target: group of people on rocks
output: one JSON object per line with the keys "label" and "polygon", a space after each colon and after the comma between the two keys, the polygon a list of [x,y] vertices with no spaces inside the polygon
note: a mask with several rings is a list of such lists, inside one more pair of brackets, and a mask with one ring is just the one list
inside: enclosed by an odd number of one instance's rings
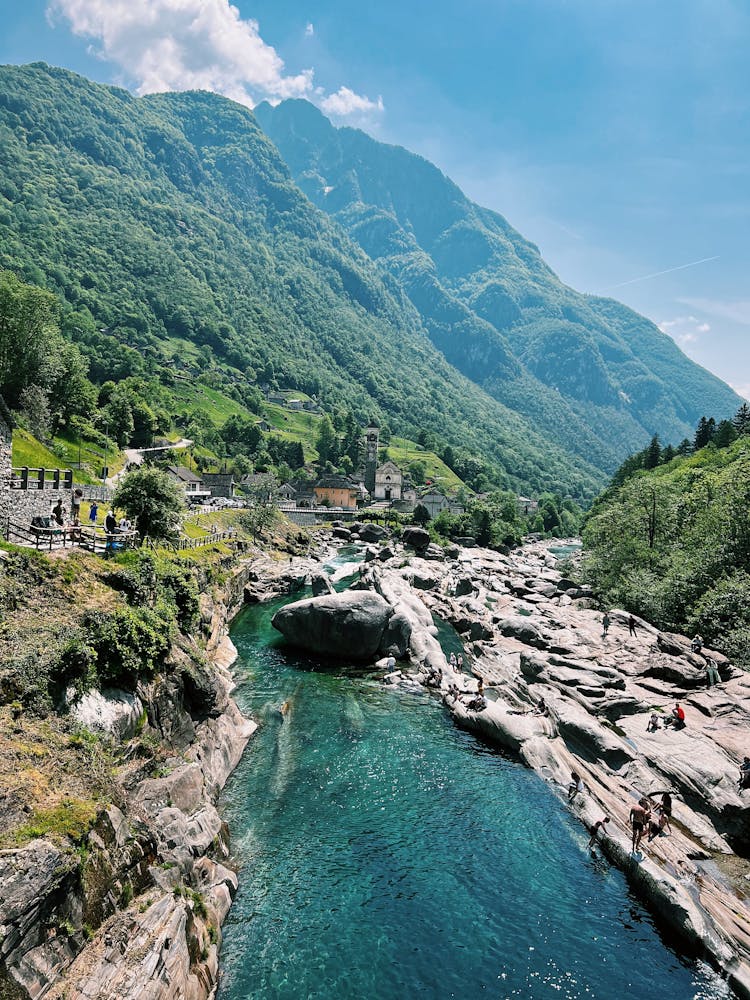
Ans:
{"label": "group of people on rocks", "polygon": [[[631,808],[628,821],[631,828],[631,854],[636,857],[645,835],[649,843],[657,837],[667,833],[671,834],[672,798],[670,791],[661,793],[661,802],[654,803],[651,796],[642,796],[635,805]],[[610,817],[605,816],[591,826],[588,848],[592,849],[598,841],[601,835],[606,836],[608,831],[607,826],[610,822]],[[572,801],[576,794],[583,791],[584,787],[582,780],[576,771],[572,771],[568,790],[568,802]]]}

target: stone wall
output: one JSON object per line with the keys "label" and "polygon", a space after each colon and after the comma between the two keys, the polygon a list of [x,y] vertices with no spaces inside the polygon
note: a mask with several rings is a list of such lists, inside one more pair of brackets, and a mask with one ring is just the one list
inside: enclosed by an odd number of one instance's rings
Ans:
{"label": "stone wall", "polygon": [[49,516],[54,505],[61,499],[67,518],[71,509],[72,491],[68,489],[35,489],[23,490],[10,488],[12,469],[12,430],[0,414],[0,534],[4,534],[8,518],[15,521],[26,524],[35,516]]}

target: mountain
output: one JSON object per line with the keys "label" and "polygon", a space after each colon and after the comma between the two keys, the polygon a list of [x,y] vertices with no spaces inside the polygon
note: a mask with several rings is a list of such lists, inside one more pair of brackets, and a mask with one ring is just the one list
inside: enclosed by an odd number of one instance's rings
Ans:
{"label": "mountain", "polygon": [[428,336],[418,312],[396,278],[376,265],[339,223],[313,206],[291,179],[288,168],[249,110],[219,96],[201,92],[134,97],[124,90],[95,84],[65,70],[37,64],[0,67],[0,266],[56,293],[62,302],[62,330],[86,349],[97,381],[133,373],[202,365],[237,395],[265,381],[317,395],[326,410],[348,406],[362,423],[374,415],[411,440],[426,430],[441,444],[482,458],[492,481],[527,493],[551,489],[580,498],[591,497],[604,482],[601,468],[554,445],[529,421],[495,399],[452,366]]}
{"label": "mountain", "polygon": [[639,448],[654,434],[674,443],[691,434],[702,414],[731,415],[742,402],[726,384],[691,361],[653,323],[612,299],[583,295],[564,285],[543,260],[536,246],[522,237],[503,217],[472,202],[430,162],[402,148],[381,143],[359,130],[334,127],[314,106],[303,100],[288,100],[273,108],[265,102],[255,109],[256,118],[283,155],[297,183],[313,203],[337,220],[385,274],[396,279],[418,311],[431,340],[449,362],[501,403],[522,414],[558,446],[611,472],[625,453]]}

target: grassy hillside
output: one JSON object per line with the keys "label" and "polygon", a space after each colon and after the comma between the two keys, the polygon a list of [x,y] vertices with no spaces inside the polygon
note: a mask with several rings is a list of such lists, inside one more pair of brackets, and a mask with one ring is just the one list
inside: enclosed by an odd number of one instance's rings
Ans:
{"label": "grassy hillside", "polygon": [[124,91],[96,85],[65,71],[38,65],[0,68],[0,266],[53,291],[63,301],[63,329],[86,353],[95,382],[127,377],[202,375],[240,400],[263,381],[316,396],[328,412],[346,406],[363,425],[372,415],[412,440],[425,428],[433,430],[441,443],[481,457],[494,469],[495,483],[533,492],[553,488],[578,496],[590,496],[602,481],[601,473],[585,459],[567,454],[526,420],[462,376],[433,345],[414,306],[394,278],[382,273],[339,225],[314,208],[293,183],[284,164],[247,109],[205,93],[155,95],[137,100]]}

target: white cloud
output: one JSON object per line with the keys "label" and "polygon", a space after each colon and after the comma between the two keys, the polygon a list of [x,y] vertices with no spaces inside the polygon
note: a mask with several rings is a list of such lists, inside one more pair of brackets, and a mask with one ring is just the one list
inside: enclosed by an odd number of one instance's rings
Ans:
{"label": "white cloud", "polygon": [[684,298],[679,300],[682,303],[707,314],[731,321],[741,325],[750,326],[750,300],[721,300],[702,298]]}
{"label": "white cloud", "polygon": [[345,86],[341,86],[337,92],[329,95],[321,101],[321,109],[328,114],[339,117],[348,117],[354,115],[360,116],[370,114],[374,112],[381,113],[384,109],[384,104],[380,96],[374,101],[365,96],[357,94]]}
{"label": "white cloud", "polygon": [[[296,74],[287,74],[282,57],[261,38],[258,21],[242,18],[238,9],[225,0],[49,0],[48,14],[53,23],[60,18],[66,20],[75,34],[93,40],[96,55],[119,67],[126,79],[134,82],[137,94],[195,89],[214,91],[251,107],[263,98],[275,101],[297,97],[315,97],[312,68]],[[322,107],[332,101],[330,114],[344,115],[382,109],[382,101],[372,102],[343,86],[338,92],[321,101]],[[312,36],[315,27],[309,22],[304,33]]]}
{"label": "white cloud", "polygon": [[308,22],[305,29],[305,35],[309,37],[314,35],[314,26],[312,22]]}
{"label": "white cloud", "polygon": [[659,329],[670,336],[682,347],[697,342],[703,334],[710,332],[711,328],[707,322],[701,322],[693,315],[679,316],[672,319],[663,321],[658,324]]}

